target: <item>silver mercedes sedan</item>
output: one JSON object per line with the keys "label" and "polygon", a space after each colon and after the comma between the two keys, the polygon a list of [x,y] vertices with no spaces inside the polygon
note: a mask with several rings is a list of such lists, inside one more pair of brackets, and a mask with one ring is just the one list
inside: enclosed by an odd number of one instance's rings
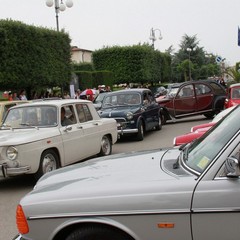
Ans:
{"label": "silver mercedes sedan", "polygon": [[226,240],[234,240],[239,238],[240,207],[240,120],[240,107],[236,107],[233,111],[228,114],[200,138],[189,144],[176,148],[162,149],[109,156],[95,159],[48,173],[39,180],[33,190],[21,200],[17,208],[16,218],[19,234],[15,239],[54,240],[178,240],[207,240],[211,239]]}

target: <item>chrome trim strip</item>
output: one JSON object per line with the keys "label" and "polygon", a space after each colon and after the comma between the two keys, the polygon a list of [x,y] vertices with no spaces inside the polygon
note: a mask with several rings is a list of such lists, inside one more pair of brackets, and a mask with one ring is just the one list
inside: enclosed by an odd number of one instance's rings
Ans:
{"label": "chrome trim strip", "polygon": [[28,219],[31,220],[42,219],[61,218],[65,218],[82,217],[86,217],[113,216],[135,215],[155,215],[174,214],[190,214],[190,210],[189,209],[177,210],[171,210],[167,209],[169,210],[160,211],[160,210],[145,211],[141,211],[123,212],[125,211],[119,212],[88,212],[84,213],[84,212],[79,213],[75,213],[67,214],[69,213],[63,214],[57,214],[47,215],[29,216]]}

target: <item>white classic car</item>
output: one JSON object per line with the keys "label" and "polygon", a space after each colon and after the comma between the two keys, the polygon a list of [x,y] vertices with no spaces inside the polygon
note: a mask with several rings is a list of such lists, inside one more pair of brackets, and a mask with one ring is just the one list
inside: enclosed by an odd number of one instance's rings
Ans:
{"label": "white classic car", "polygon": [[240,105],[231,112],[200,138],[182,148],[175,148],[155,150],[116,155],[95,159],[46,174],[38,182],[32,191],[23,198],[17,208],[17,224],[20,235],[14,239],[55,240],[189,240],[234,240],[239,238],[240,199]]}
{"label": "white classic car", "polygon": [[9,176],[14,176],[22,174],[34,174],[37,178],[41,177],[45,173],[76,162],[97,154],[104,156],[111,154],[112,150],[112,146],[117,140],[117,122],[113,119],[108,119],[100,118],[91,101],[77,100],[49,100],[23,104],[12,108],[8,112],[0,128],[0,176],[6,177]]}

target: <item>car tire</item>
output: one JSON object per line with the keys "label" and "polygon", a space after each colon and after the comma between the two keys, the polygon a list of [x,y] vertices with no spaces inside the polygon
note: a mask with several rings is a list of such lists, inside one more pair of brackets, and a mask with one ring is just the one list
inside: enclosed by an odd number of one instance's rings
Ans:
{"label": "car tire", "polygon": [[214,117],[215,113],[216,112],[209,112],[211,113],[207,113],[203,115],[208,119],[212,119]]}
{"label": "car tire", "polygon": [[114,240],[133,240],[133,238],[132,238],[125,233],[119,230],[112,229],[104,226],[88,226],[90,227],[86,227],[79,229],[77,229],[69,234],[66,238],[65,240],[89,240],[87,239],[96,240]]}
{"label": "car tire", "polygon": [[59,168],[60,166],[59,161],[59,157],[57,153],[53,150],[51,149],[47,149],[49,150],[46,150],[42,153],[40,161],[39,168],[35,175],[35,178],[38,179],[42,176],[48,172],[50,172]]}
{"label": "car tire", "polygon": [[163,114],[165,113],[161,114],[161,117],[162,125],[165,125],[167,120],[165,119],[167,119],[165,114]]}
{"label": "car tire", "polygon": [[109,136],[105,135],[105,137],[104,135],[101,141],[101,149],[99,155],[100,156],[106,156],[111,155],[112,151],[112,142]]}
{"label": "car tire", "polygon": [[140,120],[138,124],[138,134],[137,132],[136,138],[138,141],[142,141],[144,138],[144,128],[142,120]]}
{"label": "car tire", "polygon": [[157,131],[162,129],[162,118],[161,114],[159,114],[158,121],[159,119],[158,124],[155,128]]}

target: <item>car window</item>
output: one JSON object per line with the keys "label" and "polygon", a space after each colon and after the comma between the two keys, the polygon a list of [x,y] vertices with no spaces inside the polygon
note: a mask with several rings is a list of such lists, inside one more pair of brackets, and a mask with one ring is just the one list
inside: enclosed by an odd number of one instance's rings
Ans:
{"label": "car window", "polygon": [[240,97],[240,88],[233,88],[232,93],[232,99],[239,99]]}
{"label": "car window", "polygon": [[81,123],[93,120],[93,118],[89,109],[87,105],[88,104],[76,104],[77,115],[80,123]]}
{"label": "car window", "polygon": [[[222,149],[226,147],[235,134],[239,132],[239,125],[240,107],[236,107],[231,113],[232,114],[227,115],[224,121],[220,121],[216,126],[211,128],[204,134],[204,138],[200,138],[192,143],[187,150],[187,154],[186,164],[191,168],[200,173],[204,171],[205,169],[211,162],[219,153]],[[230,128],[225,126],[233,126]]]}
{"label": "car window", "polygon": [[180,90],[177,96],[181,98],[189,97],[194,96],[193,85],[185,85],[187,86],[183,86]]}
{"label": "car window", "polygon": [[203,95],[211,93],[211,88],[209,87],[205,84],[195,84],[195,87],[196,95]]}
{"label": "car window", "polygon": [[136,94],[138,93],[134,94],[129,94],[127,97],[128,104],[135,105],[139,105],[141,102],[141,98],[140,94]]}
{"label": "car window", "polygon": [[73,106],[71,105],[66,105],[61,108],[61,125],[64,126],[75,124],[77,122],[76,119],[76,118]]}
{"label": "car window", "polygon": [[93,120],[93,118],[91,113],[87,105],[88,104],[76,104],[77,116],[80,123],[81,123]]}
{"label": "car window", "polygon": [[4,105],[2,117],[3,120],[5,116],[9,108],[10,108],[16,105],[15,102],[14,104],[10,104]]}
{"label": "car window", "polygon": [[[26,106],[28,107],[24,107],[14,108],[9,110],[3,123],[4,127],[5,126],[16,128],[24,128],[30,126],[45,127],[56,126],[57,124],[57,111],[56,107],[52,106]],[[51,111],[55,114],[51,115],[52,117],[53,115],[53,120],[51,123],[47,121],[48,116],[47,112],[48,112]]]}

